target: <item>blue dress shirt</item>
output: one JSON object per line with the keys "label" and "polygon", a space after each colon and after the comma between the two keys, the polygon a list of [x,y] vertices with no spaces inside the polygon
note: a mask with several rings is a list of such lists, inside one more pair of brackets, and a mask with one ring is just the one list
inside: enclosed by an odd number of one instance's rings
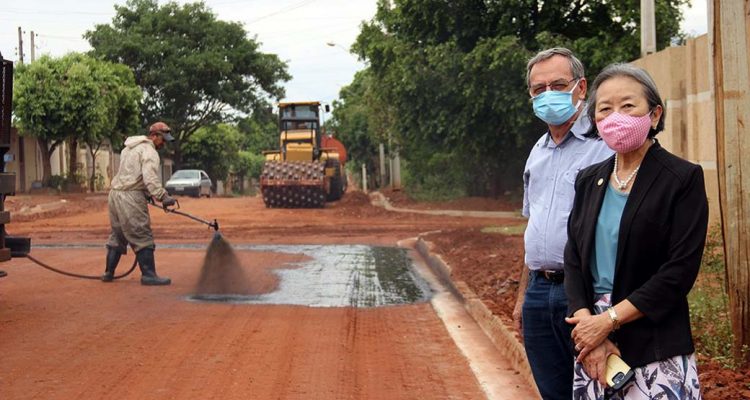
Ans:
{"label": "blue dress shirt", "polygon": [[574,183],[579,170],[606,159],[614,154],[602,140],[583,137],[590,127],[590,122],[584,110],[569,132],[559,144],[555,143],[548,131],[534,145],[527,160],[523,177],[524,182],[523,213],[528,219],[528,224],[524,234],[525,254],[525,261],[530,270],[551,269],[562,269],[564,248],[567,241],[567,222],[574,198]]}

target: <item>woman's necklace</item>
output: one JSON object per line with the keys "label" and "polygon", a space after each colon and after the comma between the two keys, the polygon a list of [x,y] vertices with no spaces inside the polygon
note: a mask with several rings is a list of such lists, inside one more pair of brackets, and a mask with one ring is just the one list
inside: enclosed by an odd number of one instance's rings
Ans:
{"label": "woman's necklace", "polygon": [[624,181],[620,181],[620,180],[617,174],[618,166],[618,155],[616,152],[615,156],[614,167],[613,175],[616,182],[620,191],[624,191],[627,187],[630,182],[635,176],[640,168],[640,164],[636,167],[628,177]]}

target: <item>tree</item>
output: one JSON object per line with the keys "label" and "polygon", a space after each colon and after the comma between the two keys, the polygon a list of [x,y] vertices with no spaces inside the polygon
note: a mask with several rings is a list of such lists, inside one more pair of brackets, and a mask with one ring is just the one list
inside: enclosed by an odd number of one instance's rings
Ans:
{"label": "tree", "polygon": [[247,113],[266,103],[268,98],[280,99],[285,95],[281,83],[290,79],[286,64],[275,55],[259,52],[259,42],[247,38],[247,33],[239,23],[221,21],[201,2],[182,5],[172,1],[161,6],[155,0],[128,0],[125,6],[115,6],[116,15],[110,24],[97,26],[85,35],[92,47],[92,55],[128,65],[134,71],[136,82],[146,94],[141,109],[144,124],[161,119],[170,125],[177,140],[174,157],[177,166],[181,163],[181,144],[187,141],[200,127],[230,120],[231,115],[237,111]]}
{"label": "tree", "polygon": [[278,116],[272,110],[271,105],[263,107],[257,107],[250,116],[238,119],[237,123],[237,127],[242,135],[241,148],[246,151],[260,155],[263,151],[270,150],[276,150],[279,146],[279,139]]}
{"label": "tree", "polygon": [[244,178],[259,178],[262,172],[262,168],[266,158],[262,154],[246,151],[239,151],[234,163],[231,167],[231,171],[237,176],[238,180],[236,189],[239,193],[243,193],[245,189],[244,186]]}
{"label": "tree", "polygon": [[236,162],[240,148],[241,134],[234,125],[220,124],[199,128],[184,145],[185,166],[205,170],[213,180],[214,186],[218,180],[226,180],[231,168]]}
{"label": "tree", "polygon": [[[140,89],[134,85],[132,74],[128,69],[78,53],[71,53],[60,58],[43,57],[31,64],[19,66],[16,71],[14,90],[14,108],[16,120],[24,135],[33,136],[38,140],[43,158],[43,181],[47,181],[51,175],[50,155],[67,138],[73,144],[71,153],[76,153],[77,144],[79,140],[98,145],[104,137],[114,138],[118,133],[136,128],[137,120],[133,117],[138,108]],[[75,175],[75,158],[72,158],[69,175]]]}
{"label": "tree", "polygon": [[368,101],[367,97],[371,94],[371,81],[368,70],[357,72],[351,84],[341,89],[338,100],[334,101],[333,114],[331,119],[326,122],[326,130],[334,131],[337,139],[346,144],[348,161],[353,165],[360,165],[365,162],[368,171],[376,171],[377,158],[373,157],[378,153],[378,143],[384,142],[385,132],[381,129],[384,125],[377,118],[385,116],[374,107],[377,103]]}
{"label": "tree", "polygon": [[107,142],[113,147],[119,147],[122,143],[124,138],[130,133],[137,130],[139,125],[139,110],[138,103],[141,97],[141,91],[135,84],[133,74],[127,66],[120,64],[114,64],[99,62],[94,62],[94,70],[101,85],[101,101],[106,103],[107,109],[110,110],[105,116],[104,124],[98,127],[90,129],[83,135],[83,140],[86,144],[91,160],[91,173],[89,177],[89,191],[95,191],[96,173],[96,157],[103,143]]}

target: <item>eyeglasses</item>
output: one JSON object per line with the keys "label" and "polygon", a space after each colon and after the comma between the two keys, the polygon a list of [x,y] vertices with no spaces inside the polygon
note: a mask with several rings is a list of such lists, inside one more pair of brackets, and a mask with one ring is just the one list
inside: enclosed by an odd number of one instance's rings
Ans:
{"label": "eyeglasses", "polygon": [[567,89],[571,82],[580,80],[580,78],[574,78],[570,80],[561,79],[554,81],[548,84],[540,84],[534,85],[529,88],[529,93],[531,97],[535,97],[543,93],[548,90],[557,91],[563,91]]}

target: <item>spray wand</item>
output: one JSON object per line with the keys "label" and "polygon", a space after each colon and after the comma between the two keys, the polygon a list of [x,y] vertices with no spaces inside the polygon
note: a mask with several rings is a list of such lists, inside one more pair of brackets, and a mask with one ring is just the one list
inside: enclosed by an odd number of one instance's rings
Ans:
{"label": "spray wand", "polygon": [[171,208],[164,206],[161,207],[156,205],[152,198],[149,204],[155,207],[158,207],[163,209],[165,213],[172,213],[186,217],[206,225],[210,228],[213,228],[218,235],[219,225],[216,219],[211,222],[202,219],[184,212],[177,210],[180,208],[179,201],[175,200],[177,206]]}

